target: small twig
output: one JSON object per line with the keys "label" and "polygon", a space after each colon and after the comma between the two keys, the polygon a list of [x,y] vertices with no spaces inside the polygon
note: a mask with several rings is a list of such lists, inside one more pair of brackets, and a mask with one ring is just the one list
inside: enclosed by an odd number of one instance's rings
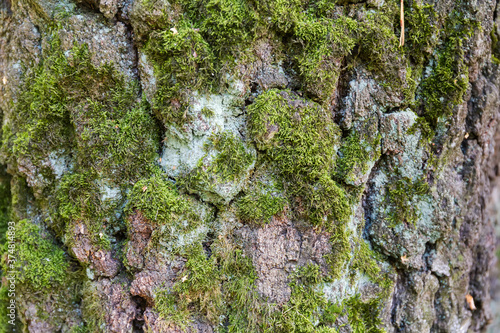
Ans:
{"label": "small twig", "polygon": [[405,38],[404,15],[404,0],[401,0],[401,8],[400,21],[401,29],[400,42],[399,47],[405,46],[404,45]]}

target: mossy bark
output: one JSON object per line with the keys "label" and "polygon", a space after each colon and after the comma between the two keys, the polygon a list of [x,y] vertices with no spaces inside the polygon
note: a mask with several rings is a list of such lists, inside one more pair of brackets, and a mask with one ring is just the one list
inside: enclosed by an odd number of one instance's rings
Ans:
{"label": "mossy bark", "polygon": [[403,0],[405,29],[401,31],[401,1],[255,0],[0,0],[0,237],[1,248],[0,332],[441,332],[479,332],[496,330],[496,253],[499,200],[498,177],[500,130],[500,23],[498,1]]}

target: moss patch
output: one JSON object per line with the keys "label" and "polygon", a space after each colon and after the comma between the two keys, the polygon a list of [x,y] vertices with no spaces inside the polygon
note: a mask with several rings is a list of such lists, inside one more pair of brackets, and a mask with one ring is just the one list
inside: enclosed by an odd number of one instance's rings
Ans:
{"label": "moss patch", "polygon": [[222,203],[227,203],[238,193],[242,186],[255,162],[255,154],[244,142],[239,136],[231,132],[224,132],[211,136],[204,147],[205,155],[198,161],[198,165],[191,171],[180,179],[179,185],[192,193],[199,193],[203,199],[217,204]]}
{"label": "moss patch", "polygon": [[166,322],[172,322],[185,328],[190,325],[191,320],[195,314],[201,314],[217,327],[225,321],[228,332],[242,332],[246,330],[256,331],[258,326],[258,306],[257,301],[258,297],[254,284],[256,277],[250,258],[244,256],[240,249],[229,247],[224,240],[220,240],[212,246],[213,253],[208,259],[201,245],[194,247],[190,253],[184,270],[170,291],[160,290],[157,294],[155,301],[155,309]]}
{"label": "moss patch", "polygon": [[406,223],[414,226],[420,215],[418,208],[415,205],[415,196],[420,197],[427,194],[429,191],[429,185],[421,179],[413,180],[407,177],[403,177],[389,183],[386,188],[385,202],[387,206],[386,210],[387,218],[390,227],[394,227],[401,223]]}
{"label": "moss patch", "polygon": [[295,96],[289,91],[270,90],[260,95],[247,109],[249,120],[249,132],[257,146],[276,167],[288,184],[287,191],[293,200],[298,202],[297,212],[309,218],[314,225],[325,225],[325,218],[344,222],[350,214],[350,210],[347,200],[345,191],[330,177],[333,167],[340,136],[340,131],[338,127],[333,121],[331,115],[315,103],[306,101]]}
{"label": "moss patch", "polygon": [[335,178],[348,184],[356,184],[360,178],[369,171],[369,163],[375,161],[380,157],[380,137],[379,133],[375,138],[370,138],[366,140],[359,134],[355,131],[351,131],[348,137],[343,142],[338,152],[338,157],[336,163]]}
{"label": "moss patch", "polygon": [[63,250],[54,244],[49,235],[38,226],[27,220],[22,220],[16,223],[16,229],[15,233],[16,243],[16,261],[13,269],[8,269],[18,272],[17,279],[19,283],[26,286],[34,291],[47,291],[53,288],[56,288],[67,282],[68,276],[69,263]]}

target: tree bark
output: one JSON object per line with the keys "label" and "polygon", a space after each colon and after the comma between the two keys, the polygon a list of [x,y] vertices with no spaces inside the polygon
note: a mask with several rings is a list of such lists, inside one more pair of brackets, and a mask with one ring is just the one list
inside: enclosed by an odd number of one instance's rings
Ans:
{"label": "tree bark", "polygon": [[500,140],[500,23],[498,1],[405,0],[336,0],[0,0],[0,115],[2,130],[0,153],[0,241],[3,246],[0,330],[11,332],[481,332],[498,330],[496,295],[500,294],[495,254],[498,235]]}

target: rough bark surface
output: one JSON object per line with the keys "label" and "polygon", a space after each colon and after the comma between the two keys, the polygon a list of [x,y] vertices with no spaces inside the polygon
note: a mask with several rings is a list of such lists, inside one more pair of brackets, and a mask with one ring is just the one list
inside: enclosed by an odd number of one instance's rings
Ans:
{"label": "rough bark surface", "polygon": [[[0,0],[0,115],[2,131],[0,154],[0,241],[3,246],[0,331],[53,332],[469,332],[498,331],[499,292],[496,256],[500,199],[498,174],[500,162],[500,7],[496,0],[404,0],[405,44],[400,46],[400,1],[247,0]],[[9,323],[8,311],[11,270],[16,272],[16,323]]]}

